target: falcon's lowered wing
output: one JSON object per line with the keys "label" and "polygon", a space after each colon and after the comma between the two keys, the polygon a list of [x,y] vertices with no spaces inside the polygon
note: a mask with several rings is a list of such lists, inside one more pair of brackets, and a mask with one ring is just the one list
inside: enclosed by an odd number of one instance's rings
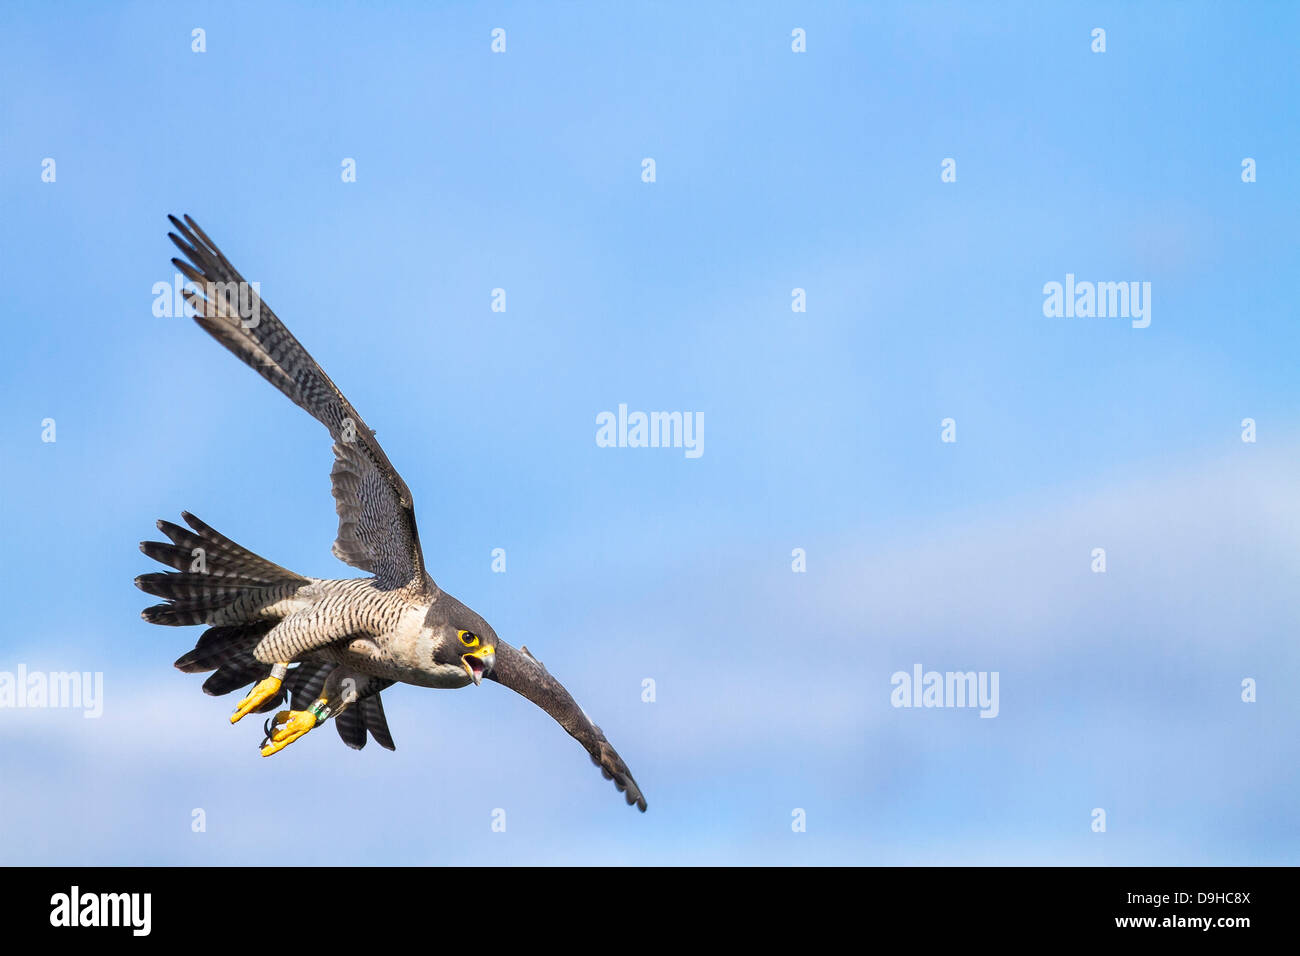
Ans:
{"label": "falcon's lowered wing", "polygon": [[516,649],[498,638],[494,667],[486,676],[517,692],[539,706],[551,716],[572,736],[581,743],[607,779],[612,779],[617,789],[625,794],[626,802],[645,812],[647,803],[627,766],[600,730],[586,715],[567,691],[526,648]]}

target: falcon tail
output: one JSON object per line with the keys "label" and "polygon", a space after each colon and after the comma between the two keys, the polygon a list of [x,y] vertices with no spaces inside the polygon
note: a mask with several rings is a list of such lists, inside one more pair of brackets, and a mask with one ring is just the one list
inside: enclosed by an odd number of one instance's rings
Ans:
{"label": "falcon tail", "polygon": [[[181,514],[190,529],[160,519],[157,526],[171,542],[141,542],[141,552],[176,571],[138,575],[134,583],[143,591],[167,600],[142,611],[142,617],[151,623],[173,626],[215,623],[201,635],[195,647],[176,661],[174,666],[187,673],[215,671],[202,686],[206,694],[220,696],[267,676],[271,667],[255,659],[252,651],[277,621],[258,611],[304,584],[309,580],[262,558],[225,537],[186,511]],[[283,692],[259,707],[258,712],[274,709],[285,697]]]}
{"label": "falcon tail", "polygon": [[[253,650],[279,620],[267,614],[268,607],[291,595],[310,580],[260,557],[230,540],[186,511],[181,514],[189,529],[161,519],[156,525],[171,542],[141,542],[141,552],[176,571],[145,574],[135,578],[135,585],[147,593],[164,598],[166,602],[144,609],[142,617],[151,623],[173,626],[209,624],[194,648],[176,660],[175,667],[186,673],[213,672],[202,685],[205,693],[217,697],[269,677],[272,666],[255,659]],[[376,681],[355,707],[341,713],[334,722],[340,736],[351,749],[362,749],[369,735],[384,749],[395,749],[378,692],[392,682]],[[304,710],[319,694],[334,663],[306,659],[290,670],[279,691],[251,712],[262,713],[274,711],[290,698],[294,710]]]}
{"label": "falcon tail", "polygon": [[142,617],[151,623],[173,626],[208,624],[242,625],[265,622],[267,615],[261,612],[263,607],[309,583],[307,579],[260,557],[220,534],[188,512],[181,515],[192,530],[161,520],[156,525],[172,542],[142,542],[140,548],[144,554],[177,571],[139,575],[133,583],[146,593],[165,598],[167,602],[144,609]]}

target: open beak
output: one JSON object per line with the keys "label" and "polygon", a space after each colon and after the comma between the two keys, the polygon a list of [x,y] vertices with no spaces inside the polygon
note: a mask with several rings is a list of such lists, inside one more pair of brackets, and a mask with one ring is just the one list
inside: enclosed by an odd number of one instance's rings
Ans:
{"label": "open beak", "polygon": [[462,656],[462,663],[475,685],[480,685],[484,675],[492,669],[495,660],[494,645],[486,645]]}

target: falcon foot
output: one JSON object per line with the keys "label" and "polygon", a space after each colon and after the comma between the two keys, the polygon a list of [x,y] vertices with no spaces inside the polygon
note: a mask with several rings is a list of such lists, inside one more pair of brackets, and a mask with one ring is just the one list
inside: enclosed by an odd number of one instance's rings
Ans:
{"label": "falcon foot", "polygon": [[317,707],[304,711],[281,711],[272,719],[268,719],[265,728],[266,735],[260,754],[265,758],[279,752],[317,726],[324,719],[318,712]]}
{"label": "falcon foot", "polygon": [[250,692],[237,706],[230,718],[232,724],[236,723],[249,713],[255,710],[267,701],[279,693],[282,685],[282,680],[287,673],[287,664],[277,664],[272,670],[271,676],[256,684]]}

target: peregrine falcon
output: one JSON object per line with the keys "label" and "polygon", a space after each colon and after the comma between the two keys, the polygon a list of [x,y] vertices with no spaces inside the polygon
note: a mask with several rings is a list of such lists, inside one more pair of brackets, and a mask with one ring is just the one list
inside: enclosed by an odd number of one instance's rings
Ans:
{"label": "peregrine falcon", "polygon": [[183,222],[172,216],[169,236],[188,261],[170,260],[197,289],[185,289],[196,323],[325,426],[333,439],[332,489],[339,523],[332,554],[371,577],[324,580],[298,575],[247,550],[187,512],[181,514],[188,527],[162,520],[157,525],[169,542],[141,542],[143,554],[175,570],[137,576],[138,588],[166,600],[141,612],[147,622],[170,626],[207,625],[194,648],[174,663],[186,673],[215,671],[202,686],[206,693],[219,696],[252,684],[230,718],[234,724],[250,713],[273,712],[287,698],[289,707],[267,720],[261,754],[270,757],[332,717],[343,742],[356,750],[364,746],[368,732],[382,748],[394,749],[381,702],[381,692],[396,682],[435,688],[459,688],[488,679],[504,685],[541,707],[581,744],[629,803],[644,812],[648,805],[624,761],[560,683],[524,645],[517,649],[502,640],[481,616],[437,586],[425,569],[410,491],[359,414],[309,354],[188,214]]}

